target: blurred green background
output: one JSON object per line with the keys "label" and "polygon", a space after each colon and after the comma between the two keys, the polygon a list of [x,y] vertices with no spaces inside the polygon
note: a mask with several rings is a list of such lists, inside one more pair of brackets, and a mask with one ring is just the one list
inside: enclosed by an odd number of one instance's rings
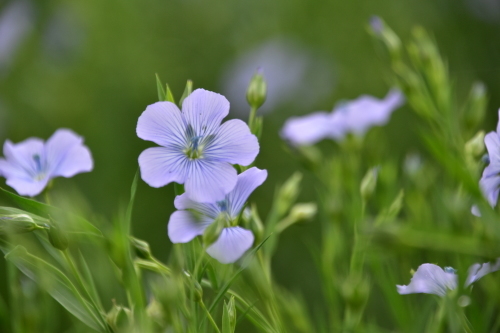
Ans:
{"label": "blurred green background", "polygon": [[[71,190],[76,200],[94,214],[111,219],[127,200],[132,179],[138,167],[137,158],[141,151],[155,144],[140,140],[135,133],[137,119],[146,106],[157,101],[155,73],[169,84],[177,100],[183,92],[186,79],[194,80],[194,87],[226,94],[232,105],[230,117],[247,117],[248,107],[243,103],[246,85],[256,67],[261,67],[269,83],[268,103],[265,107],[264,132],[256,165],[269,171],[268,181],[254,193],[252,200],[258,204],[260,213],[265,216],[276,186],[302,167],[287,152],[278,132],[288,117],[318,110],[331,110],[337,101],[367,94],[384,97],[390,86],[387,62],[365,29],[371,15],[379,15],[404,39],[414,25],[422,25],[432,33],[449,65],[457,89],[465,95],[474,80],[483,81],[491,93],[485,129],[492,130],[496,123],[500,84],[500,4],[491,0],[354,0],[348,1],[264,0],[242,1],[176,0],[102,0],[48,1],[11,0],[0,2],[0,138],[17,142],[32,136],[47,138],[59,127],[70,128],[84,137],[95,159],[94,172],[56,181],[56,191]],[[283,235],[273,262],[277,281],[292,290],[299,291],[312,303],[320,294],[312,260],[305,243],[318,241],[319,226],[314,222],[292,228]],[[171,244],[165,231],[168,219],[173,210],[173,185],[155,190],[140,181],[133,219],[133,232],[137,237],[147,240],[158,258],[167,260]],[[412,126],[416,118],[404,107],[394,113],[390,123],[384,130],[384,136],[393,147],[395,158],[402,158],[407,151],[418,150],[417,135]],[[314,201],[314,184],[306,173],[300,201]]]}

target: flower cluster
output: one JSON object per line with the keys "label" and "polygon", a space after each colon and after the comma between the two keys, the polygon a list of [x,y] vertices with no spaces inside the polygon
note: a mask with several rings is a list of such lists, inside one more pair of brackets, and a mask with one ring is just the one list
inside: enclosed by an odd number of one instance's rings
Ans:
{"label": "flower cluster", "polygon": [[[450,267],[446,267],[443,269],[436,265],[427,263],[419,266],[412,278],[409,285],[397,285],[397,290],[399,294],[423,293],[434,294],[440,296],[445,296],[448,291],[456,289],[458,277],[455,270]],[[487,274],[500,270],[500,258],[493,264],[488,263],[480,264],[476,263],[471,266],[468,271],[468,275],[466,280],[464,286],[467,287]]]}
{"label": "flower cluster", "polygon": [[253,190],[264,182],[268,172],[253,167],[238,176],[233,164],[248,166],[253,162],[259,151],[259,145],[256,136],[251,133],[247,124],[240,120],[230,120],[222,124],[222,120],[229,113],[229,103],[226,98],[219,94],[201,89],[197,89],[184,99],[181,110],[172,102],[158,102],[148,106],[139,118],[137,126],[137,134],[140,138],[157,143],[162,147],[147,148],[139,157],[139,162],[142,179],[152,187],[160,187],[172,182],[185,185],[185,193],[176,197],[175,206],[178,210],[171,215],[168,227],[169,238],[175,243],[185,243],[204,233],[205,229],[216,220],[225,225],[215,242],[207,248],[208,254],[223,263],[235,262],[247,250],[252,246],[254,239],[252,232],[238,226],[238,217],[246,201]]}
{"label": "flower cluster", "polygon": [[285,123],[281,133],[282,138],[286,140],[293,145],[311,145],[325,138],[330,138],[338,141],[343,140],[348,133],[352,133],[356,135],[364,135],[369,128],[376,125],[383,125],[387,123],[392,112],[404,103],[404,95],[398,89],[391,89],[384,99],[380,100],[371,96],[361,96],[355,100],[341,103],[337,105],[331,113],[323,112],[317,112],[301,117],[292,117]]}
{"label": "flower cluster", "polygon": [[69,178],[79,173],[92,171],[93,167],[93,160],[90,151],[83,143],[83,138],[77,135],[69,129],[59,129],[45,142],[38,138],[30,138],[17,144],[13,144],[9,139],[4,144],[3,151],[5,158],[0,158],[0,174],[7,179],[6,183],[17,191],[20,195],[33,196],[40,194],[47,185],[51,179],[60,176]]}

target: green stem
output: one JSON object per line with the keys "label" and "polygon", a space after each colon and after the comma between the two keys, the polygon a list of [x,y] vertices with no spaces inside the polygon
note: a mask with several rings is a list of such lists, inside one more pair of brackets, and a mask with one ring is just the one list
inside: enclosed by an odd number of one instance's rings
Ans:
{"label": "green stem", "polygon": [[215,329],[217,333],[220,333],[220,331],[218,327],[210,313],[206,307],[203,301],[204,300],[200,300],[200,302],[199,302],[201,306],[204,310],[210,322]]}
{"label": "green stem", "polygon": [[253,107],[251,107],[250,111],[248,124],[250,129],[252,130],[255,119],[257,108]]}
{"label": "green stem", "polygon": [[9,261],[6,262],[9,289],[9,294],[11,306],[11,318],[12,332],[17,333],[21,333],[25,332],[23,323],[21,309],[23,308],[21,304],[19,281],[19,276],[18,271],[15,265]]}

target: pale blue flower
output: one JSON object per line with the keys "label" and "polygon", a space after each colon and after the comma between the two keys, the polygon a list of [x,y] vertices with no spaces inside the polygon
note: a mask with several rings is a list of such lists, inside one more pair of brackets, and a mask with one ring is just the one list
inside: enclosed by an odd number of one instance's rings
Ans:
{"label": "pale blue flower", "polygon": [[282,138],[294,145],[308,145],[313,144],[325,138],[330,138],[338,141],[343,140],[348,133],[350,133],[360,136],[364,135],[369,128],[378,125],[383,125],[387,123],[393,111],[404,103],[404,95],[398,89],[392,89],[383,100],[364,95],[355,100],[341,103],[330,113],[322,112],[318,112],[300,117],[293,117],[287,120],[281,132]]}
{"label": "pale blue flower", "polygon": [[9,139],[4,144],[3,150],[5,158],[0,158],[0,174],[7,179],[6,183],[13,188],[21,195],[34,196],[40,194],[51,179],[60,176],[69,178],[79,173],[92,171],[93,167],[93,162],[91,154],[89,150],[83,143],[83,138],[79,136],[69,129],[59,129],[45,142],[38,138],[30,138],[14,145]]}
{"label": "pale blue flower", "polygon": [[173,243],[185,243],[190,241],[197,236],[203,234],[205,230],[215,219],[223,214],[223,218],[225,218],[226,226],[222,231],[218,239],[206,249],[208,254],[222,263],[232,263],[239,259],[252,245],[254,240],[254,236],[251,231],[237,226],[239,216],[248,198],[253,191],[264,182],[267,177],[267,171],[253,167],[238,175],[236,185],[232,191],[226,195],[224,199],[213,203],[199,203],[191,200],[186,193],[176,197],[174,204],[178,210],[171,215],[168,226],[168,236]]}
{"label": "pale blue flower", "polygon": [[[484,141],[488,152],[489,160],[489,164],[484,170],[479,183],[484,196],[492,207],[495,207],[497,203],[500,190],[500,109],[499,112],[499,122],[496,130],[489,133],[485,136]],[[477,216],[481,215],[477,206],[473,206],[472,213]]]}
{"label": "pale blue flower", "polygon": [[[419,266],[417,270],[412,277],[409,285],[397,285],[397,290],[399,294],[423,293],[434,294],[440,296],[445,296],[448,291],[456,289],[458,277],[455,270],[450,267],[446,267],[443,269],[437,265],[425,263]],[[468,276],[464,284],[465,287],[467,287],[487,274],[500,270],[500,258],[493,264],[488,263],[480,264],[473,264],[468,270]]]}
{"label": "pale blue flower", "polygon": [[163,147],[148,148],[139,155],[139,162],[142,179],[152,187],[160,187],[172,182],[184,184],[186,192],[190,199],[200,202],[212,202],[223,199],[235,186],[237,178],[237,172],[231,164],[249,165],[253,162],[259,151],[258,139],[251,133],[246,123],[240,120],[230,120],[221,125],[222,120],[229,113],[229,103],[223,95],[201,89],[197,89],[183,101],[182,113],[175,104],[170,102],[158,102],[148,106],[139,118],[137,126],[137,135],[142,139],[154,142]]}

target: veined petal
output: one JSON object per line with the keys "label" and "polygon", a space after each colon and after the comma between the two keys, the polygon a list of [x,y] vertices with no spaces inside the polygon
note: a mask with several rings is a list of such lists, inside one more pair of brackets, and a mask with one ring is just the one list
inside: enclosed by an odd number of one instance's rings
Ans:
{"label": "veined petal", "polygon": [[186,144],[185,131],[186,133],[186,125],[182,118],[181,112],[175,104],[170,102],[158,102],[148,106],[144,112],[139,117],[136,130],[137,134],[141,139],[154,142],[164,147],[175,146],[184,147]]}
{"label": "veined petal", "polygon": [[331,114],[324,112],[317,112],[301,117],[292,117],[286,121],[280,134],[282,138],[294,145],[310,145],[330,136],[332,132],[336,133],[340,129],[331,125]]}
{"label": "veined petal", "polygon": [[467,287],[484,276],[490,273],[500,270],[500,258],[498,258],[496,262],[493,264],[488,263],[478,264],[479,263],[474,264],[469,268],[468,272],[468,276],[465,282],[465,287]]}
{"label": "veined petal", "polygon": [[93,168],[93,161],[89,149],[83,145],[83,139],[72,131],[67,129],[58,129],[49,139],[46,144],[46,159],[49,169],[47,171],[52,178],[58,176],[71,177],[78,173],[91,171]]}
{"label": "veined petal", "polygon": [[12,178],[7,178],[6,184],[15,189],[18,194],[21,195],[33,197],[41,193],[46,186],[50,178],[46,177],[39,181],[34,180],[30,179]]}
{"label": "veined petal", "polygon": [[494,132],[490,132],[485,136],[484,140],[488,153],[490,161],[488,167],[484,171],[482,175],[488,177],[500,173],[500,137],[498,133]]}
{"label": "veined petal", "polygon": [[252,232],[240,227],[232,227],[228,228],[224,228],[216,242],[215,242],[210,246],[206,250],[208,254],[220,262],[224,264],[232,263],[239,259],[252,245],[254,240],[254,236]]}
{"label": "veined petal", "polygon": [[201,215],[196,215],[189,211],[175,211],[170,217],[167,229],[168,229],[168,235],[170,239],[173,243],[185,243],[190,241],[198,235],[202,235],[207,226],[213,221]]}
{"label": "veined petal", "polygon": [[213,134],[220,125],[224,117],[228,116],[229,108],[229,103],[225,97],[219,94],[202,89],[197,89],[184,99],[182,106],[182,113],[188,124],[191,125],[197,135]]}
{"label": "veined petal", "polygon": [[236,184],[237,178],[237,171],[228,163],[202,159],[191,161],[185,183],[185,190],[190,199],[199,202],[209,202],[213,203],[224,199],[226,194],[232,190]]}
{"label": "veined petal", "polygon": [[175,208],[179,210],[193,210],[199,212],[204,215],[212,219],[213,220],[218,216],[220,212],[220,208],[214,203],[202,203],[191,200],[186,193],[176,196],[174,203]]}
{"label": "veined petal", "polygon": [[251,164],[255,159],[259,151],[259,144],[256,136],[251,133],[247,124],[238,119],[234,119],[227,121],[221,125],[215,134],[215,139],[206,148],[204,153],[208,159],[215,159],[221,161],[228,162],[232,164],[238,164],[246,166]]}
{"label": "veined petal", "polygon": [[139,157],[139,163],[142,179],[148,184],[153,187],[161,187],[171,182],[184,183],[186,178],[187,167],[190,161],[187,158],[182,152],[176,151],[170,148],[160,147],[152,147],[154,148],[149,148],[142,152]]}
{"label": "veined petal", "polygon": [[484,176],[484,174],[490,173],[489,172],[490,165],[483,171],[483,177],[480,180],[479,184],[484,196],[492,207],[495,207],[497,203],[500,189],[500,175],[496,175],[487,177]]}
{"label": "veined petal", "polygon": [[4,155],[9,163],[15,167],[15,168],[20,170],[20,173],[25,174],[26,179],[35,177],[39,171],[34,157],[38,155],[40,163],[45,163],[44,143],[41,139],[35,138],[30,138],[14,145],[10,140],[6,140],[3,149]]}
{"label": "veined petal", "polygon": [[457,276],[455,273],[445,272],[441,267],[429,263],[420,265],[412,277],[409,285],[405,286],[398,285],[397,288],[399,294],[423,293],[434,294],[440,296],[445,296],[448,289],[452,290],[456,288],[457,284]]}
{"label": "veined petal", "polygon": [[227,195],[228,201],[228,211],[230,216],[234,218],[238,216],[245,203],[252,192],[266,180],[267,176],[267,170],[261,170],[255,167],[253,167],[238,175],[237,183],[232,191]]}

